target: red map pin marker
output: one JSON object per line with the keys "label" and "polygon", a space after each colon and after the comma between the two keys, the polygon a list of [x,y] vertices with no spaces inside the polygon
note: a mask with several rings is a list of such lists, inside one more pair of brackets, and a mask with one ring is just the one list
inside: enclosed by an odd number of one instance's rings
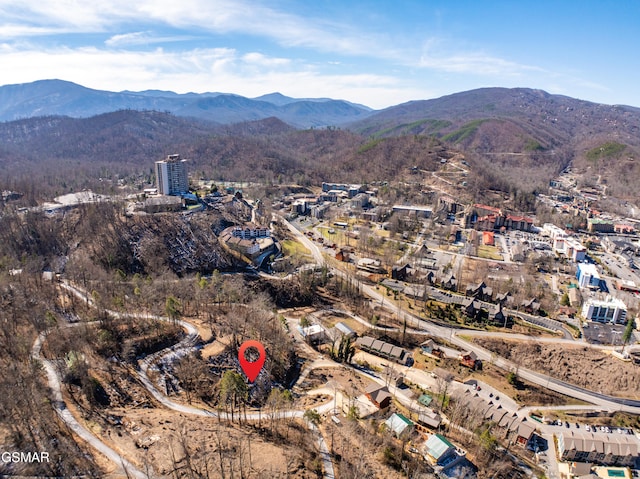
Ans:
{"label": "red map pin marker", "polygon": [[[238,352],[238,358],[243,371],[250,382],[254,382],[263,368],[266,356],[265,349],[261,343],[255,340],[248,340],[241,345]],[[245,357],[245,351],[251,347],[256,348],[259,354],[258,359],[252,362],[248,361]]]}

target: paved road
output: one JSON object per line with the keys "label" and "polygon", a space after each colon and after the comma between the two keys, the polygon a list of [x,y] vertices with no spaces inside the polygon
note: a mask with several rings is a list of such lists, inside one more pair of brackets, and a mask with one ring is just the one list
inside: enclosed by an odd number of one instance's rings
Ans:
{"label": "paved road", "polygon": [[139,469],[129,461],[106,444],[80,423],[76,419],[67,407],[66,403],[63,398],[61,381],[59,377],[54,363],[42,357],[41,352],[42,346],[46,338],[46,333],[41,333],[34,343],[31,355],[34,360],[41,363],[46,373],[49,387],[51,389],[53,398],[53,408],[60,418],[69,428],[72,432],[83,440],[113,463],[117,468],[119,472],[129,477],[133,477],[136,479],[147,479],[150,477],[146,473]]}
{"label": "paved road", "polygon": [[[123,313],[107,310],[106,313],[118,317],[133,317],[153,319],[158,321],[175,322],[185,329],[187,335],[178,343],[147,357],[139,363],[138,378],[152,396],[161,404],[167,408],[181,413],[204,417],[217,417],[227,420],[232,420],[231,414],[194,407],[173,401],[159,391],[149,377],[148,372],[152,364],[166,355],[173,354],[180,350],[193,347],[199,340],[197,328],[186,321],[176,320],[161,316],[137,313]],[[146,474],[136,468],[128,461],[114,451],[80,424],[64,406],[65,414],[60,416],[70,428],[75,431],[93,447],[104,454],[117,465],[126,470],[137,479],[147,478]],[[310,428],[314,431],[323,465],[325,479],[334,479],[335,475],[331,458],[325,439],[317,428]],[[56,389],[62,402],[60,380],[54,367],[45,365],[50,386],[58,403],[56,392]],[[94,308],[95,303],[88,293],[65,281],[60,284],[63,288],[68,290]],[[305,410],[287,410],[279,413],[280,418],[303,418]],[[39,353],[46,335],[42,334],[36,341],[33,351],[43,363],[48,362],[40,357]],[[264,413],[260,411],[244,414],[245,419],[253,421],[260,420]],[[322,415],[332,410],[333,406],[330,402],[315,408]],[[324,389],[310,391],[306,394],[325,394]],[[328,365],[323,362],[318,362],[316,367],[324,367]]]}
{"label": "paved road", "polygon": [[[428,332],[433,335],[449,341],[464,350],[470,350],[475,352],[481,360],[490,362],[506,371],[513,371],[518,370],[519,374],[523,379],[543,387],[589,403],[594,404],[603,409],[611,411],[622,411],[640,415],[640,401],[616,397],[588,390],[517,365],[513,362],[499,357],[487,350],[477,345],[468,342],[457,336],[460,330],[435,324],[417,317],[395,306],[391,307],[400,320],[406,319],[408,325],[412,326],[416,329]],[[356,279],[363,294],[384,305],[384,296],[374,288]],[[304,245],[309,248],[315,258],[321,257],[322,253],[313,243],[307,240]],[[334,274],[346,276],[344,272],[337,269],[333,269]],[[281,219],[293,229],[296,229],[285,220]],[[390,308],[387,301],[386,307]]]}

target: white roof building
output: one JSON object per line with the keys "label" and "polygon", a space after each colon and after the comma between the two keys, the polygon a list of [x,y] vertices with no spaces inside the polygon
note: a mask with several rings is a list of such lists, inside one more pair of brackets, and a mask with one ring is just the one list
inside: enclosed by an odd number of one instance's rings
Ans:
{"label": "white roof building", "polygon": [[603,323],[617,323],[622,324],[626,323],[627,308],[624,302],[619,299],[608,297],[604,300],[600,300],[590,299],[585,302],[582,309],[582,314],[585,319]]}
{"label": "white roof building", "polygon": [[578,266],[576,275],[580,289],[583,289],[592,287],[599,288],[600,284],[600,276],[596,267],[594,264],[586,263],[579,263]]}

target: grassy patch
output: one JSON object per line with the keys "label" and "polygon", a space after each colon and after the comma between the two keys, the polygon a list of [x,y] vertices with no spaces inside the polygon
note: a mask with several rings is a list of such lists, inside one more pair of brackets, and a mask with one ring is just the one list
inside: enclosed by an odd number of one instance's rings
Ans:
{"label": "grassy patch", "polygon": [[424,133],[434,133],[451,125],[451,122],[444,120],[426,119],[416,121],[395,126],[396,125],[381,130],[375,134],[376,138],[382,137],[390,134],[399,132],[405,134],[411,134],[416,128],[422,127]]}
{"label": "grassy patch", "polygon": [[296,241],[292,240],[282,240],[281,243],[283,250],[284,255],[294,257],[307,256],[311,256],[311,252],[304,246],[300,243]]}
{"label": "grassy patch", "polygon": [[358,149],[358,153],[361,154],[366,152],[376,147],[379,143],[383,141],[384,140],[380,138],[376,138],[369,141],[363,145]]}
{"label": "grassy patch", "polygon": [[602,158],[606,158],[615,156],[619,154],[626,149],[626,145],[615,142],[607,142],[588,151],[586,155],[587,160],[594,161]]}
{"label": "grassy patch", "polygon": [[545,149],[540,143],[533,139],[528,139],[525,144],[524,147],[525,151],[542,151]]}
{"label": "grassy patch", "polygon": [[492,246],[484,245],[480,245],[478,248],[478,257],[488,259],[500,261],[503,260],[503,255],[499,254],[497,248]]}
{"label": "grassy patch", "polygon": [[466,124],[461,128],[442,137],[442,140],[456,144],[464,140],[476,132],[480,125],[487,120],[478,119],[470,122]]}

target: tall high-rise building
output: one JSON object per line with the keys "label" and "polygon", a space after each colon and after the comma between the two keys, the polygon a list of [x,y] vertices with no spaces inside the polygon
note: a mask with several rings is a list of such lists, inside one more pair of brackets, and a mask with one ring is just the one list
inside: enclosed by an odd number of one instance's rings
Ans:
{"label": "tall high-rise building", "polygon": [[188,192],[188,181],[186,164],[187,160],[181,158],[179,154],[168,155],[167,159],[155,162],[155,170],[158,193],[162,195],[180,195]]}

